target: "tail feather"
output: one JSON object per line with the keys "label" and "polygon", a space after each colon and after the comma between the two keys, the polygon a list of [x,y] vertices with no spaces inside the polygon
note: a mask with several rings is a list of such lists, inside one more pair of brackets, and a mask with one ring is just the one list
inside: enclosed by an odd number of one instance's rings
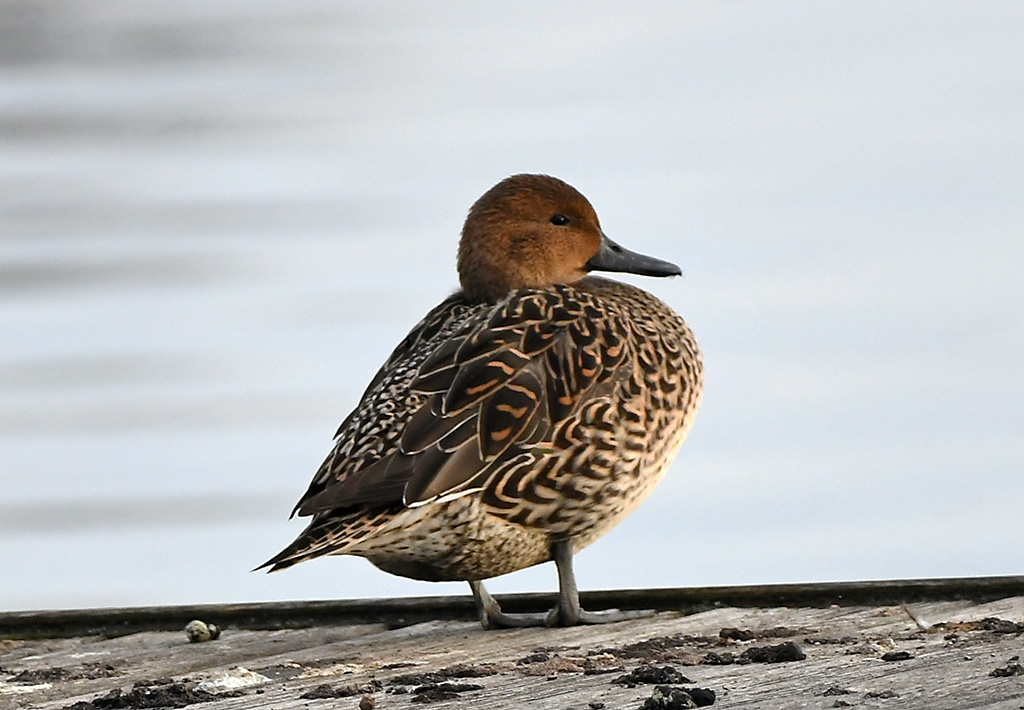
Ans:
{"label": "tail feather", "polygon": [[355,550],[372,537],[387,522],[394,516],[394,512],[389,510],[379,510],[375,511],[359,510],[340,515],[324,517],[314,521],[290,544],[280,552],[253,570],[256,571],[269,568],[268,573],[285,569],[305,560],[331,554],[346,554]]}
{"label": "tail feather", "polygon": [[269,567],[268,573],[285,569],[306,560],[329,554],[338,554],[345,548],[350,546],[344,536],[339,536],[329,520],[311,525],[290,544],[280,552],[252,571],[256,571]]}
{"label": "tail feather", "polygon": [[306,554],[311,547],[305,533],[303,533],[297,539],[276,555],[251,571],[258,571],[268,568],[267,573],[275,572],[292,566],[302,561],[318,555],[314,554]]}

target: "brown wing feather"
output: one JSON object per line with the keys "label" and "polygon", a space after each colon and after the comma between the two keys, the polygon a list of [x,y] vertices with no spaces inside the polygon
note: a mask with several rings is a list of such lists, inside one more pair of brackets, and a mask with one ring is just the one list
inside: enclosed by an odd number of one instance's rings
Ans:
{"label": "brown wing feather", "polygon": [[609,338],[619,352],[610,354],[573,288],[557,287],[553,289],[523,289],[467,323],[424,359],[408,385],[409,394],[420,402],[404,420],[395,449],[307,495],[297,508],[300,515],[320,514],[341,508],[394,501],[414,506],[438,497],[481,488],[491,475],[515,461],[535,460],[534,444],[550,440],[555,425],[580,406],[600,382],[608,382],[622,359],[621,339]]}
{"label": "brown wing feather", "polygon": [[[316,473],[307,490],[295,506],[293,514],[306,515],[325,513],[333,509],[355,507],[363,497],[382,503],[401,501],[403,484],[395,484],[392,478],[383,481],[386,464],[376,464],[396,451],[402,430],[393,424],[404,421],[418,409],[427,396],[410,394],[409,384],[417,375],[421,366],[438,344],[449,343],[452,336],[488,314],[489,309],[482,305],[467,304],[460,293],[456,293],[429,312],[398,345],[367,387],[358,404],[342,423],[335,436],[336,444]],[[364,486],[366,481],[376,481],[379,487],[374,492],[368,487],[350,503],[344,497],[351,489]],[[360,478],[359,483],[347,481],[353,477]]]}

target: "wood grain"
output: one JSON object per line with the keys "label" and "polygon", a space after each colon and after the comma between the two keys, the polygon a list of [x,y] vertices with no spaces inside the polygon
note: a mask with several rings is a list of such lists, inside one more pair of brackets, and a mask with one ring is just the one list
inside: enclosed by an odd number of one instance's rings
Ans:
{"label": "wood grain", "polygon": [[[721,607],[696,613],[660,612],[654,617],[604,626],[483,632],[474,621],[435,620],[398,628],[376,623],[319,626],[301,629],[256,630],[227,627],[217,641],[190,645],[181,627],[110,637],[94,636],[0,641],[0,708],[56,710],[155,678],[205,680],[240,666],[269,676],[269,683],[201,704],[210,710],[228,709],[357,708],[361,694],[329,700],[307,700],[300,696],[325,682],[335,689],[378,681],[382,686],[373,693],[377,708],[418,708],[413,691],[425,683],[394,681],[402,674],[450,671],[448,682],[483,686],[438,703],[436,707],[586,709],[599,702],[606,708],[639,708],[654,686],[615,684],[613,679],[645,662],[674,666],[698,686],[715,690],[718,708],[820,708],[843,707],[942,708],[1015,708],[1024,707],[1024,674],[993,678],[991,671],[1008,665],[1023,649],[1024,595],[993,601],[928,601],[909,606],[926,630],[900,605]],[[793,662],[708,665],[709,653],[737,658],[751,646],[771,646],[793,641],[807,657]],[[70,678],[48,682],[18,682],[19,673],[64,668]],[[755,638],[747,641],[727,641],[719,633],[728,627],[751,631]],[[907,660],[883,661],[885,652],[908,651]]]}

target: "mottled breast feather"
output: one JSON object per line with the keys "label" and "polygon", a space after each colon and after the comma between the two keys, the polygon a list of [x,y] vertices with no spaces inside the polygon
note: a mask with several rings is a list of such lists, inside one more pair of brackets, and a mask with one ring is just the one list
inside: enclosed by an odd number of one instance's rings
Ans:
{"label": "mottled breast feather", "polygon": [[371,383],[360,402],[338,431],[337,443],[296,508],[299,515],[330,516],[358,507],[412,506],[461,495],[479,495],[486,511],[513,522],[542,528],[554,535],[573,535],[607,501],[609,515],[619,516],[642,472],[671,457],[698,405],[702,378],[699,350],[685,322],[661,301],[640,289],[615,281],[590,277],[570,285],[518,289],[496,304],[468,304],[458,293],[430,312],[401,343]]}

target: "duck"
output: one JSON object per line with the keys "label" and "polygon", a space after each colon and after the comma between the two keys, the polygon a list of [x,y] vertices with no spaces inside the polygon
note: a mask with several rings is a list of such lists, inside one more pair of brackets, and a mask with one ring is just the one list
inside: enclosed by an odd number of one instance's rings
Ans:
{"label": "duck", "polygon": [[[323,555],[359,555],[384,572],[422,581],[468,581],[482,627],[563,626],[620,621],[636,612],[581,609],[572,557],[617,525],[647,497],[663,477],[693,423],[703,392],[703,359],[692,330],[670,306],[641,288],[593,273],[618,272],[657,277],[681,275],[676,264],[628,250],[607,237],[588,198],[566,182],[545,174],[516,174],[501,180],[471,205],[456,253],[460,289],[429,311],[392,352],[337,431],[333,447],[291,514],[310,518],[306,529],[289,545],[258,568],[277,571]],[[505,613],[483,585],[484,580],[550,561],[555,562],[559,587],[557,604],[547,613]]]}

